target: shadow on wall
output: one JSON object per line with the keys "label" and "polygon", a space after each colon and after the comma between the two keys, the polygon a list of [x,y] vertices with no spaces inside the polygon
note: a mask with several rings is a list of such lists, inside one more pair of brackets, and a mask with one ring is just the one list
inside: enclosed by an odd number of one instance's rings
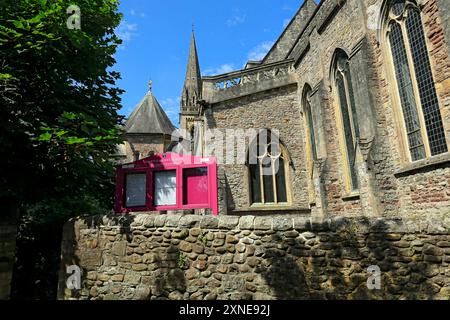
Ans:
{"label": "shadow on wall", "polygon": [[[184,269],[188,268],[184,261],[185,257],[176,245],[164,242],[163,233],[151,232],[157,242],[147,242],[141,231],[131,228],[136,216],[130,215],[122,216],[97,216],[85,218],[74,219],[65,225],[62,253],[63,260],[61,264],[58,293],[58,299],[99,299],[100,294],[104,300],[132,299],[137,300],[149,300],[153,295],[163,299],[181,300],[187,288]],[[68,276],[66,269],[70,265],[83,266],[81,282],[82,290],[72,289],[67,289],[66,280]],[[104,223],[105,218],[110,229],[119,227],[117,232],[108,230]],[[125,270],[123,274],[117,274],[115,270],[117,266]],[[107,241],[112,245],[111,250],[102,250],[108,246]],[[103,229],[102,234],[107,238],[101,239],[99,229]],[[79,235],[74,234],[74,230],[79,230]],[[87,292],[83,292],[84,288],[89,288]],[[83,226],[78,229],[75,225]],[[128,283],[123,285],[122,281]],[[68,261],[67,257],[72,257]]]}
{"label": "shadow on wall", "polygon": [[[439,249],[425,239],[421,241],[414,236],[386,232],[389,228],[382,222],[362,233],[351,223],[346,223],[333,232],[316,230],[317,233],[306,232],[303,240],[298,240],[296,231],[284,233],[294,238],[281,238],[279,233],[274,233],[266,246],[260,272],[277,299],[357,299],[361,300],[376,299],[434,299],[440,291],[448,282],[444,276],[437,277],[442,259],[437,256]],[[381,290],[368,290],[367,282],[371,274],[367,269],[371,266],[378,266],[381,270]],[[370,223],[364,219],[359,225],[369,227]],[[439,297],[450,300],[450,296],[446,297]]]}
{"label": "shadow on wall", "polygon": [[[448,266],[443,263],[445,249],[450,245],[448,234],[405,234],[399,232],[405,226],[396,227],[396,221],[387,221],[362,219],[354,220],[342,219],[320,224],[311,224],[305,220],[305,227],[294,231],[289,218],[284,226],[271,220],[260,219],[258,223],[261,229],[265,220],[273,225],[265,230],[235,230],[240,219],[228,216],[219,221],[213,217],[148,215],[97,217],[74,220],[66,225],[63,247],[63,258],[72,260],[63,262],[60,279],[60,297],[80,299],[131,299],[138,300],[161,299],[181,300],[196,299],[299,299],[449,299]],[[65,266],[73,264],[83,266],[83,290],[72,291],[65,289]],[[372,274],[367,269],[371,266],[378,266],[381,272],[381,290],[369,290],[367,283]],[[243,218],[242,223],[254,220]]]}

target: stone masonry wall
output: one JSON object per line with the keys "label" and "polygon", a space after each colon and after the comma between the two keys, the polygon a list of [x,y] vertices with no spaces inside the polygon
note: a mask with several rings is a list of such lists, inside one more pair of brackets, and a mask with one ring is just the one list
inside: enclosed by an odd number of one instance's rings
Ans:
{"label": "stone masonry wall", "polygon": [[[450,213],[450,194],[448,190],[450,175],[449,156],[445,154],[441,156],[443,164],[433,167],[427,167],[426,161],[416,163],[417,171],[408,171],[407,161],[401,158],[405,148],[402,144],[403,139],[398,128],[399,122],[396,118],[393,84],[389,77],[391,71],[386,56],[387,48],[385,43],[378,39],[378,30],[368,30],[366,36],[370,44],[371,50],[370,65],[371,79],[367,87],[377,89],[373,91],[375,100],[377,133],[378,137],[374,147],[374,170],[379,191],[379,196],[383,202],[383,207],[385,215],[399,215],[403,216],[413,214],[421,215],[443,212]],[[441,22],[447,12],[439,1],[438,0],[422,1],[422,20],[434,78],[440,105],[444,128],[449,138],[450,119],[449,104],[450,94],[450,62],[448,48],[444,35],[444,26]],[[384,4],[379,0],[367,0],[367,6]]]}
{"label": "stone masonry wall", "polygon": [[[448,215],[439,220],[431,220],[335,219],[317,223],[302,217],[281,218],[258,216],[222,216],[218,218],[210,216],[155,215],[142,214],[126,216],[102,216],[76,219],[68,222],[64,228],[59,293],[59,299],[134,299],[138,300],[159,299],[190,299],[194,300],[241,299],[450,299],[450,219]],[[83,269],[81,290],[65,290],[66,266],[75,264]],[[381,290],[368,290],[367,281],[371,275],[366,269],[375,264],[381,269]]]}
{"label": "stone masonry wall", "polygon": [[140,159],[148,157],[150,154],[152,152],[156,154],[164,153],[171,141],[170,142],[171,137],[160,134],[147,134],[145,135],[127,135],[125,145],[126,159],[123,159],[123,163],[126,163],[135,161],[135,153],[138,152],[140,156]]}
{"label": "stone masonry wall", "polygon": [[[260,129],[269,128],[273,130],[278,130],[280,140],[287,149],[292,161],[289,171],[287,184],[292,191],[291,206],[292,210],[309,208],[307,184],[305,147],[302,138],[304,129],[301,124],[296,85],[272,90],[258,94],[224,102],[213,106],[212,111],[206,115],[206,121],[207,129],[219,129],[225,136],[226,130],[233,129],[237,130]],[[248,166],[241,164],[243,159],[238,159],[238,153],[234,152],[234,163],[221,165],[224,171],[227,194],[227,204],[230,211],[236,210],[241,211],[249,210],[251,206],[248,173]],[[224,155],[227,151],[228,143],[224,148]]]}
{"label": "stone masonry wall", "polygon": [[[206,115],[208,128],[240,129],[254,127],[279,128],[281,137],[293,159],[289,177],[293,192],[292,206],[297,209],[309,208],[314,216],[318,214],[317,204],[322,202],[322,215],[348,216],[419,217],[450,213],[450,152],[412,163],[407,157],[409,152],[404,139],[403,120],[399,115],[399,104],[392,73],[386,39],[380,36],[380,32],[367,24],[367,7],[382,7],[386,0],[324,0],[306,27],[290,56],[300,58],[296,63],[297,92],[293,92],[294,86],[272,90],[212,105],[212,114]],[[448,144],[450,137],[450,64],[447,24],[449,8],[448,1],[418,1],[432,70]],[[357,106],[360,131],[367,131],[358,145],[356,159],[357,174],[360,185],[359,193],[351,194],[346,186],[345,146],[342,134],[342,124],[333,81],[330,77],[333,58],[338,49],[344,51],[348,57],[353,81],[352,85]],[[320,159],[323,163],[318,181],[316,204],[309,203],[307,186],[315,182],[309,181],[305,145],[306,140],[301,98],[305,86],[312,87],[316,97],[311,104],[313,114],[321,113],[322,123],[315,125],[317,145],[321,150]],[[243,165],[224,166],[228,195],[229,211],[249,209],[248,169]]]}

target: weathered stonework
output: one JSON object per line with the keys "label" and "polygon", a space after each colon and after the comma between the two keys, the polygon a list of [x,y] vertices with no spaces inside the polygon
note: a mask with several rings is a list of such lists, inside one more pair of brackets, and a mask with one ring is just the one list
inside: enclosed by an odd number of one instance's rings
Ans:
{"label": "weathered stonework", "polygon": [[[206,131],[217,129],[224,134],[229,130],[269,129],[277,131],[290,159],[287,180],[290,201],[279,206],[252,204],[250,198],[249,167],[233,152],[233,161],[220,164],[218,170],[220,218],[208,217],[206,210],[197,210],[197,217],[182,212],[166,215],[141,215],[121,217],[101,217],[73,220],[66,225],[63,247],[63,264],[78,264],[84,269],[82,291],[64,290],[65,270],[61,269],[60,298],[75,299],[333,299],[446,299],[450,297],[449,272],[450,252],[450,153],[446,153],[415,162],[408,159],[392,68],[388,60],[387,41],[381,23],[369,25],[368,8],[385,8],[386,0],[324,0],[317,6],[307,0],[263,61],[249,63],[246,69],[221,75],[201,78],[194,36],[191,42],[186,86],[194,86],[189,98],[185,89],[181,112],[181,128],[192,134],[195,154],[206,156]],[[444,130],[450,147],[450,66],[449,3],[444,0],[418,0]],[[345,147],[342,136],[343,129],[333,75],[337,52],[347,55],[359,131],[355,158],[359,187],[358,192],[349,192],[347,187]],[[311,89],[311,107],[316,133],[317,159],[310,161],[307,152],[306,122],[302,96],[305,87]],[[367,289],[368,266],[378,265],[382,272],[382,289],[372,291]]]}
{"label": "weathered stonework", "polygon": [[[315,223],[309,218],[240,217],[226,216],[219,218],[192,216],[154,216],[142,214],[122,217],[108,216],[75,219],[66,224],[63,242],[59,295],[59,299],[91,299],[95,300],[122,299],[148,300],[153,299],[168,299],[173,300],[258,299],[450,299],[450,217],[444,217],[440,220],[399,220],[358,218],[350,219],[330,219]],[[65,265],[79,265],[83,271],[81,291],[65,289]],[[367,267],[376,265],[381,269],[381,290],[368,290],[367,281],[372,274],[367,271]]]}
{"label": "weathered stonework", "polygon": [[153,154],[160,154],[165,152],[169,146],[171,142],[171,137],[167,135],[159,134],[144,134],[140,135],[126,135],[126,141],[122,147],[124,156],[121,160],[122,163],[129,163],[137,160],[136,158],[142,159],[150,156]]}
{"label": "weathered stonework", "polygon": [[317,7],[316,3],[312,0],[306,0],[302,5],[295,16],[291,21],[273,47],[268,53],[263,62],[265,64],[282,60],[287,58],[291,48],[296,42],[299,35],[299,30],[303,29],[313,14]]}
{"label": "weathered stonework", "polygon": [[[204,118],[204,129],[235,129],[264,128],[277,129],[293,161],[288,177],[292,192],[291,212],[299,214],[309,214],[314,218],[333,216],[398,217],[421,216],[431,216],[437,214],[450,214],[450,157],[448,153],[412,163],[407,157],[408,152],[403,133],[403,119],[399,118],[395,84],[389,75],[392,69],[387,58],[387,45],[383,30],[376,30],[383,25],[372,25],[368,23],[368,8],[384,8],[387,2],[383,0],[325,0],[312,11],[312,6],[302,7],[297,15],[307,17],[308,23],[302,24],[295,20],[286,30],[263,62],[251,68],[219,76],[203,78],[205,105],[201,112]],[[450,140],[450,68],[448,29],[449,4],[441,0],[418,1],[437,94],[448,145]],[[348,56],[360,134],[357,142],[356,165],[360,188],[356,194],[350,194],[346,187],[346,160],[343,154],[342,126],[333,81],[332,69],[337,50],[341,50]],[[223,165],[227,211],[251,211],[248,165]],[[313,89],[311,100],[316,133],[316,142],[319,158],[312,166],[307,160],[305,121],[301,96],[306,85]],[[272,71],[282,64],[292,64],[294,69],[289,77]],[[243,80],[247,75],[272,74],[268,83],[265,78],[248,82]],[[316,169],[312,178],[308,177],[308,165]],[[314,190],[315,201],[310,201],[310,189]],[[211,90],[217,83],[224,83],[222,87]],[[277,213],[282,215],[287,208],[281,208]]]}
{"label": "weathered stonework", "polygon": [[[289,151],[292,162],[289,173],[291,178],[289,182],[293,191],[292,211],[309,208],[307,190],[304,186],[307,182],[306,177],[306,169],[304,165],[306,161],[303,142],[297,138],[304,130],[300,123],[300,113],[297,107],[297,90],[294,85],[280,89],[276,89],[237,100],[232,100],[216,105],[206,120],[208,129],[218,129],[225,134],[227,129],[232,128],[243,130],[269,128],[273,130],[278,130],[280,134],[279,138],[285,145]],[[228,193],[227,204],[230,211],[237,210],[248,210],[250,206],[248,193],[244,190],[248,190],[247,165],[239,163],[236,153],[233,162],[237,164],[229,164],[222,166],[225,174]],[[222,151],[227,154],[227,144]]]}

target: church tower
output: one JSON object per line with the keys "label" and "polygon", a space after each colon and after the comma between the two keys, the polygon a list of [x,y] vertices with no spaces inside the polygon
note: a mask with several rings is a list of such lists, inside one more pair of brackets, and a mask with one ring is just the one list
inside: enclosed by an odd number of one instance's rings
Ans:
{"label": "church tower", "polygon": [[200,106],[199,102],[202,100],[202,81],[195,40],[194,29],[192,32],[189,55],[186,76],[181,97],[180,127],[180,129],[185,130],[192,134],[195,121],[199,114]]}
{"label": "church tower", "polygon": [[136,161],[150,156],[153,154],[158,154],[166,152],[171,142],[172,133],[176,130],[172,123],[152,92],[152,80],[149,83],[149,89],[147,93],[140,103],[136,107],[127,120],[124,127],[125,135],[125,142],[118,146],[119,163],[126,163]]}

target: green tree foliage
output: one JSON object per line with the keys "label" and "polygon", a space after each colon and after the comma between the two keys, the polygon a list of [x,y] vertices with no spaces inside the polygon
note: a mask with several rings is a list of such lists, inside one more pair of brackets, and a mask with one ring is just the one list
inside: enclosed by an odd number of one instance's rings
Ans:
{"label": "green tree foliage", "polygon": [[[114,183],[114,158],[117,144],[121,143],[120,127],[124,119],[119,115],[121,90],[115,85],[120,75],[112,69],[115,63],[114,55],[121,41],[114,33],[122,18],[116,0],[0,0],[0,201],[20,207],[22,214],[15,268],[13,296],[19,297],[30,288],[38,288],[38,293],[28,292],[27,298],[45,298],[54,297],[62,224],[74,215],[99,213],[103,210],[111,209]],[[66,10],[73,3],[81,9],[81,30],[67,28],[68,14]]]}
{"label": "green tree foliage", "polygon": [[80,0],[75,3],[81,9],[81,30],[69,29],[66,22],[70,15],[65,11],[74,1],[60,0],[5,0],[0,8],[0,158],[1,182],[0,197],[14,197],[22,203],[33,203],[42,199],[91,195],[105,202],[110,195],[112,165],[111,158],[120,139],[119,127],[123,119],[118,114],[121,90],[114,85],[121,75],[111,69],[115,63],[113,55],[121,41],[113,32],[122,19],[117,10],[118,2],[114,0]]}

